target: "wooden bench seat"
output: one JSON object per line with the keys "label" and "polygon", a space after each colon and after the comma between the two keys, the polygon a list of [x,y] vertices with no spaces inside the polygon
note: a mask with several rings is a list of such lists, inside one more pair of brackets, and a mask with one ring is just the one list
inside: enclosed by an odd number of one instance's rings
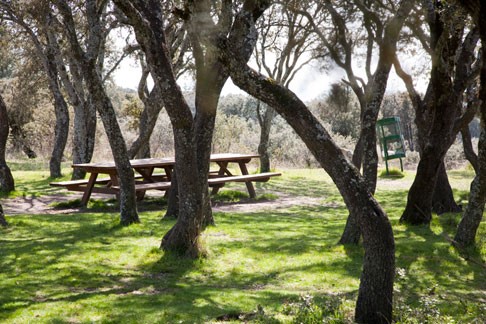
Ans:
{"label": "wooden bench seat", "polygon": [[260,182],[267,182],[271,177],[276,176],[280,176],[282,173],[269,172],[265,172],[267,173],[251,174],[245,175],[225,176],[213,178],[208,178],[208,184],[211,186],[217,186],[223,184],[227,182],[247,182],[251,181]]}
{"label": "wooden bench seat", "polygon": [[[72,180],[57,182],[53,182],[49,183],[50,186],[59,187],[65,187],[69,189],[69,188],[74,187],[78,187],[83,185],[87,185],[89,180],[87,179],[82,179],[78,180]],[[97,179],[95,183],[98,184],[108,184],[108,182],[112,180],[109,178],[99,178],[101,179]]]}
{"label": "wooden bench seat", "polygon": [[[162,181],[162,182],[142,183],[135,183],[135,189],[136,191],[157,190],[167,190],[171,187],[171,182],[169,181]],[[114,186],[111,188],[117,191],[121,190],[120,189],[120,186]]]}

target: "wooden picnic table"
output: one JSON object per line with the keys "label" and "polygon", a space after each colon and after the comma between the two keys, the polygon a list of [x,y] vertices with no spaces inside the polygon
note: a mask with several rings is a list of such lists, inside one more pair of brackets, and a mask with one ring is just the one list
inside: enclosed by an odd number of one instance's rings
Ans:
{"label": "wooden picnic table", "polygon": [[[256,194],[252,181],[268,181],[270,177],[280,175],[280,173],[263,173],[250,175],[248,171],[247,164],[253,159],[260,155],[248,154],[220,153],[211,155],[210,161],[217,165],[217,170],[210,171],[208,183],[213,189],[212,193],[214,194],[228,182],[245,182],[250,197],[255,198]],[[83,192],[82,204],[86,206],[92,193],[118,194],[120,190],[116,167],[114,161],[106,162],[73,164],[72,167],[83,170],[90,175],[88,179],[49,183],[53,186],[64,187],[71,191],[78,191]],[[147,159],[138,159],[130,161],[132,167],[136,173],[135,178],[135,187],[138,197],[142,200],[146,190],[168,190],[171,185],[171,180],[172,174],[175,164],[175,158],[151,158]],[[228,167],[230,163],[237,163],[239,167],[240,175],[236,175],[232,174]],[[108,177],[102,178],[97,178],[101,174],[108,175]],[[155,173],[157,169],[165,171],[162,173]]]}

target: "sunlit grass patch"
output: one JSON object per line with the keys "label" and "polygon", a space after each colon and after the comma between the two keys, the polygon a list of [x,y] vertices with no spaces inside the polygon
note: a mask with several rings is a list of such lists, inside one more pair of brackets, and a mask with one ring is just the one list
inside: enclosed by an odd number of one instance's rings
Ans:
{"label": "sunlit grass patch", "polygon": [[399,169],[397,168],[389,168],[388,171],[388,173],[386,169],[385,170],[381,170],[379,174],[379,177],[384,178],[401,178],[405,177],[405,173]]}
{"label": "sunlit grass patch", "polygon": [[220,190],[217,194],[212,196],[211,199],[215,202],[237,202],[243,199],[248,199],[249,195],[246,193],[241,191],[233,190]]}

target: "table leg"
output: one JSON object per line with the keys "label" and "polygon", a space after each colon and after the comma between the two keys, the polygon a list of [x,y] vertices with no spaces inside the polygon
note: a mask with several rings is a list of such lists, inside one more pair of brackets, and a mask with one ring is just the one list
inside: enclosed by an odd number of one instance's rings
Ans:
{"label": "table leg", "polygon": [[[252,182],[250,181],[245,181],[246,186],[249,194],[250,198],[256,198],[256,193]],[[248,175],[249,173],[245,162],[238,162],[242,175]]]}
{"label": "table leg", "polygon": [[[154,167],[149,167],[151,168],[144,168],[136,169],[137,172],[142,175],[143,178],[142,181],[151,182],[151,183],[155,182],[152,177],[154,171]],[[138,191],[136,194],[138,202],[144,199],[146,191]]]}
{"label": "table leg", "polygon": [[83,206],[87,206],[89,200],[98,175],[98,173],[91,173],[90,177],[85,190],[82,198],[81,203]]}
{"label": "table leg", "polygon": [[[230,176],[232,175],[230,171],[227,169],[228,163],[229,162],[223,161],[219,161],[215,163],[217,163],[219,167],[218,174],[219,177],[226,175]],[[220,186],[215,186],[212,188],[211,195],[214,195],[218,193],[219,189],[223,187],[225,185],[218,185]]]}

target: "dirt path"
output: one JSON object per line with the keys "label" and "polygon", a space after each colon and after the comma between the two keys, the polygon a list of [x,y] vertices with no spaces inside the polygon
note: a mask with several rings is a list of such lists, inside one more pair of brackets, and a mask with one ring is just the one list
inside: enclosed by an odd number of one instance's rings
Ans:
{"label": "dirt path", "polygon": [[[54,203],[65,202],[81,198],[81,194],[73,193],[68,194],[58,194],[36,197],[21,197],[9,199],[3,199],[0,201],[7,216],[12,216],[22,214],[69,214],[87,211],[80,208],[55,208],[50,205]],[[275,193],[280,197],[275,200],[261,201],[252,201],[248,200],[237,203],[215,203],[213,207],[213,211],[230,212],[250,212],[288,208],[295,205],[304,206],[317,206],[322,205],[322,198],[316,198],[301,196],[292,196],[281,193]],[[92,198],[99,199],[113,198],[109,195],[97,195],[93,194]]]}

